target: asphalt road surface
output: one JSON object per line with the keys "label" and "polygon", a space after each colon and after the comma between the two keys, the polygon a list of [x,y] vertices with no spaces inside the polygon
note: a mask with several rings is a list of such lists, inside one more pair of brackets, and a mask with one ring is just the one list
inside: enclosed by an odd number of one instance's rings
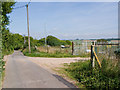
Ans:
{"label": "asphalt road surface", "polygon": [[7,61],[6,65],[5,76],[3,84],[3,88],[77,88],[74,85],[66,81],[66,80],[59,76],[51,73],[44,69],[38,65],[29,60],[29,58],[25,56],[19,51],[15,51],[12,55],[10,55]]}

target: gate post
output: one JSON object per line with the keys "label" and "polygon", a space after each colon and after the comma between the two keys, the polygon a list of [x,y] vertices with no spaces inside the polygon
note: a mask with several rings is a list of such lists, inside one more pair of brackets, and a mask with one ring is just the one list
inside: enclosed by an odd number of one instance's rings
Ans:
{"label": "gate post", "polygon": [[74,53],[74,43],[72,41],[72,56]]}
{"label": "gate post", "polygon": [[93,45],[91,45],[91,66],[92,68],[93,60]]}
{"label": "gate post", "polygon": [[94,45],[95,47],[95,42],[96,41],[92,42],[91,49],[91,65],[94,69],[95,65],[95,59],[93,51],[93,48],[95,48]]}

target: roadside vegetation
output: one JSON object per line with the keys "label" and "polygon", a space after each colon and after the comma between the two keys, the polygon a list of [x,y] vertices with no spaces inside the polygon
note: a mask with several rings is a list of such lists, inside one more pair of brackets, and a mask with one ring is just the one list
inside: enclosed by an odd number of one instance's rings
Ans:
{"label": "roadside vegetation", "polygon": [[23,50],[23,54],[27,56],[34,57],[50,57],[59,58],[72,57],[79,57],[79,55],[71,55],[73,54],[66,52],[68,53],[64,52],[57,51],[53,53],[42,52],[38,50],[34,49],[36,48],[31,48],[31,53],[29,53],[28,49]]}
{"label": "roadside vegetation", "polygon": [[[79,56],[81,55],[72,55],[72,45],[71,41],[67,40],[61,40],[53,36],[48,36],[46,39],[47,43],[46,41],[47,45],[45,47],[45,38],[43,38],[39,40],[34,40],[31,36],[30,40],[31,38],[31,53],[28,52],[28,42],[27,38],[29,37],[25,37],[26,42],[25,43],[24,45],[23,43],[23,49],[20,51],[22,51],[24,55],[34,57],[54,57],[58,58],[65,57],[81,57]],[[90,55],[91,54],[87,55],[88,54],[84,55],[86,54],[82,55],[81,56],[82,57],[89,57]],[[65,47],[66,48],[61,48],[61,45],[64,45]]]}
{"label": "roadside vegetation", "polygon": [[[13,2],[1,2],[0,0],[0,4],[2,7],[0,9],[1,14],[0,15],[0,26],[1,24],[0,29],[1,27],[0,32],[0,51],[1,49],[0,54],[0,74],[1,72],[0,77],[0,84],[2,84],[2,83],[4,76],[5,72],[4,74],[5,67],[4,69],[5,64],[5,60],[4,62],[3,59],[4,55],[7,55],[12,53],[14,49],[13,46],[13,39],[12,35],[9,31],[8,27],[9,23],[9,13],[13,12],[12,11],[12,5],[13,7],[15,3]],[[1,89],[1,85],[0,86]]]}
{"label": "roadside vegetation", "polygon": [[[28,52],[28,41],[26,37],[26,42],[27,43],[23,44],[24,45],[22,51],[24,55],[34,57],[54,57],[58,58],[65,57],[90,57],[90,53],[77,55],[72,55],[72,45],[71,41],[67,40],[61,40],[53,36],[48,36],[46,39],[47,43],[46,41],[47,45],[45,47],[45,38],[39,39],[41,40],[37,40],[35,41],[31,36],[31,53]],[[66,46],[63,48],[60,46],[62,45]]]}
{"label": "roadside vegetation", "polygon": [[68,64],[63,65],[65,66],[64,69],[60,69],[62,70],[58,72],[60,72],[67,75],[69,78],[77,80],[80,83],[77,83],[77,86],[81,88],[85,88],[90,89],[94,88],[99,89],[109,89],[111,90],[116,88],[120,88],[120,71],[119,67],[120,63],[118,61],[117,65],[112,65],[110,61],[109,60],[105,60],[105,58],[102,62],[102,66],[100,69],[96,64],[96,67],[94,68],[91,67],[91,63],[90,60],[86,61],[81,61]]}
{"label": "roadside vegetation", "polygon": [[50,57],[59,58],[72,57],[80,57],[76,55],[67,54],[63,53],[65,54],[60,53],[50,54],[51,53],[41,52],[36,52],[32,53],[24,52],[23,54],[27,56],[34,57]]}

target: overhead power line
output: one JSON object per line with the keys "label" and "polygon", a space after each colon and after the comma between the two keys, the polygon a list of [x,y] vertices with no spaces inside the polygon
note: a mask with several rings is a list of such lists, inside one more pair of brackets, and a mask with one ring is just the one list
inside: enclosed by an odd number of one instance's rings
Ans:
{"label": "overhead power line", "polygon": [[31,0],[30,0],[27,5],[29,5],[31,2]]}
{"label": "overhead power line", "polygon": [[25,7],[31,3],[31,0],[26,4],[18,7],[13,8],[13,9],[17,9]]}
{"label": "overhead power line", "polygon": [[12,9],[17,9],[21,8],[26,7],[26,5],[22,5],[24,6],[20,6]]}

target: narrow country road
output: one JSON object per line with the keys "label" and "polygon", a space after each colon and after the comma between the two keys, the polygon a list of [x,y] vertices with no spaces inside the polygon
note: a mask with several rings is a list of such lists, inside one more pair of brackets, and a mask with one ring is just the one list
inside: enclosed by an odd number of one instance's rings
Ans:
{"label": "narrow country road", "polygon": [[72,84],[68,82],[59,76],[56,75],[51,73],[48,71],[44,69],[38,65],[29,60],[29,58],[25,56],[19,51],[15,51],[12,55],[10,55],[7,61],[6,65],[5,76],[3,84],[3,88],[74,88],[76,87]]}

